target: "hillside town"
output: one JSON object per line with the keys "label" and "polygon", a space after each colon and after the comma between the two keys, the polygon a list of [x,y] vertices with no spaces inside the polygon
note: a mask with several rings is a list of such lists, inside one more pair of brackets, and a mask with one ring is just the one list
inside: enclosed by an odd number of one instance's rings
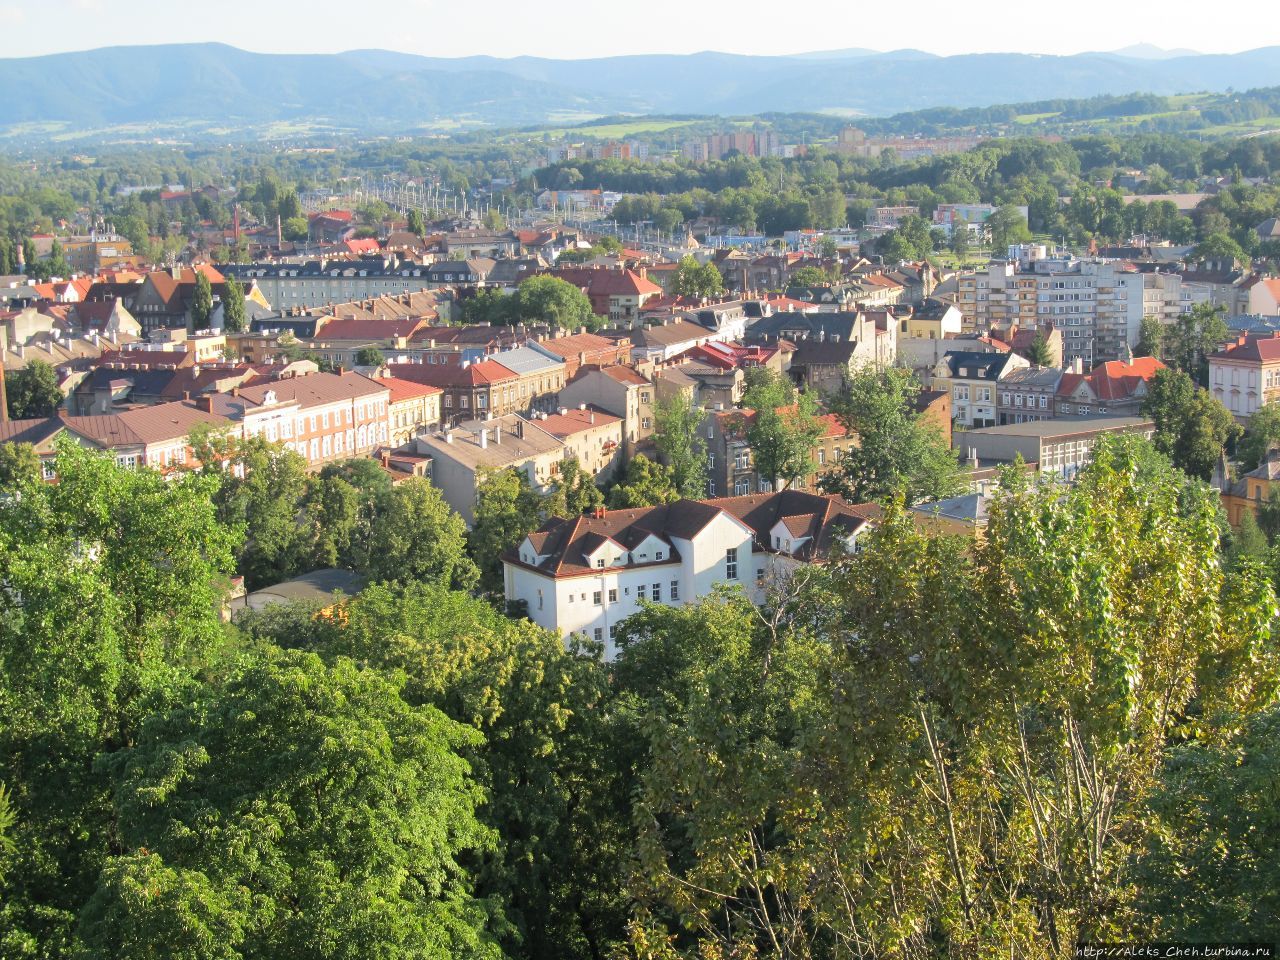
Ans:
{"label": "hillside town", "polygon": [[[503,30],[469,30],[468,11],[268,5],[236,26],[274,41],[281,9],[299,38],[322,23],[331,36],[302,54],[253,53],[216,41],[223,16],[153,18],[147,0],[127,13],[79,3],[65,25],[199,40],[0,59],[12,93],[0,129],[0,958],[258,960],[949,960],[960,957],[1271,957],[1280,941],[1280,760],[1280,122],[1280,87],[1241,87],[1234,77],[1266,77],[1276,50],[1215,55],[1150,47],[1056,56],[863,51],[592,55],[593,45],[661,16],[603,7],[555,22],[574,55],[421,57],[401,50],[325,51],[375,28],[418,42],[500,44],[530,12],[498,0]],[[923,11],[912,27],[988,35],[1037,11]],[[784,28],[717,0],[717,37],[746,29],[776,47]],[[864,19],[824,0],[806,12],[861,36]],[[49,13],[0,8],[16,36]],[[1097,8],[1088,19],[1120,34],[1127,11]],[[1025,103],[991,103],[1015,76]]]}

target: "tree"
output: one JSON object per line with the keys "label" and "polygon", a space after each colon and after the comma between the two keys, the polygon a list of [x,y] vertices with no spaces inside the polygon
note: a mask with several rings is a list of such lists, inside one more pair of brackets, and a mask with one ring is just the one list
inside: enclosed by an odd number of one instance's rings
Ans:
{"label": "tree", "polygon": [[94,770],[94,763],[134,742],[148,713],[185,700],[192,672],[205,668],[226,636],[218,615],[233,568],[236,533],[219,524],[212,498],[217,481],[196,474],[167,478],[152,470],[122,468],[111,458],[61,438],[56,449],[58,482],[28,484],[20,497],[0,497],[0,651],[0,779],[6,784],[15,822],[8,832],[19,868],[7,872],[0,918],[0,939],[6,953],[36,951],[60,957],[74,952],[76,919],[112,847],[115,824],[109,810],[110,783]]}
{"label": "tree", "polygon": [[694,403],[692,396],[680,392],[665,398],[659,397],[654,407],[654,443],[662,461],[671,472],[674,484],[681,497],[696,499],[705,496],[707,477],[707,454],[705,440],[699,433],[699,427],[705,417],[705,412]]}
{"label": "tree", "polygon": [[99,956],[150,958],[177,954],[199,958],[252,957],[475,956],[501,958],[495,935],[502,925],[494,903],[474,898],[464,862],[494,850],[494,835],[476,819],[483,796],[459,752],[479,742],[479,735],[429,706],[411,707],[400,698],[398,684],[343,659],[327,668],[316,655],[292,651],[240,666],[226,682],[205,691],[195,704],[160,714],[147,724],[136,745],[110,760],[122,851],[106,862],[98,888],[85,907],[80,927],[87,949]]}
{"label": "tree", "polygon": [[1131,867],[1154,838],[1149,804],[1172,746],[1196,738],[1201,719],[1261,709],[1276,693],[1278,662],[1271,636],[1276,598],[1256,565],[1225,571],[1219,559],[1216,495],[1201,485],[1190,486],[1139,438],[1106,438],[1074,487],[1011,485],[994,503],[983,541],[928,535],[895,503],[854,552],[811,570],[781,619],[731,594],[679,609],[651,607],[625,622],[615,679],[621,704],[638,702],[643,750],[653,759],[636,773],[637,865],[628,891],[638,904],[631,929],[633,952],[666,957],[986,954],[1011,949],[1020,956],[1055,956],[1068,945],[1144,929]]}
{"label": "tree", "polygon": [[417,236],[422,236],[426,231],[426,225],[421,211],[415,208],[411,208],[408,212],[407,217],[407,230],[411,233]]}
{"label": "tree", "polygon": [[1232,537],[1230,556],[1236,562],[1243,558],[1248,558],[1260,563],[1265,563],[1268,558],[1269,543],[1267,534],[1262,530],[1252,510],[1244,509],[1241,514],[1239,528]]}
{"label": "tree", "polygon": [[837,468],[823,475],[819,485],[827,492],[840,494],[852,502],[883,501],[902,494],[910,505],[926,499],[940,499],[959,493],[963,487],[960,464],[939,430],[914,408],[921,388],[909,371],[891,368],[881,371],[863,371],[854,375],[831,405],[858,443],[840,458]]}
{"label": "tree", "polygon": [[829,285],[832,280],[826,273],[817,267],[811,266],[804,266],[792,272],[787,282],[787,288],[802,288]]}
{"label": "tree", "polygon": [[412,706],[429,705],[484,735],[462,751],[489,796],[478,817],[496,832],[501,843],[477,874],[477,894],[503,901],[513,926],[510,955],[537,960],[589,960],[614,954],[610,946],[622,940],[626,903],[621,888],[628,852],[628,821],[620,814],[629,804],[625,765],[617,755],[629,731],[616,730],[608,673],[594,649],[568,649],[560,637],[525,620],[512,620],[482,601],[435,584],[416,583],[401,585],[374,585],[344,604],[343,614],[316,647],[329,660],[343,656],[403,678],[402,698]]}
{"label": "tree", "polygon": [[437,488],[424,478],[413,477],[403,481],[394,488],[374,523],[371,540],[374,545],[368,560],[368,575],[375,580],[387,580],[432,582],[461,589],[470,589],[477,582],[479,571],[466,552],[467,540],[465,524],[460,516],[452,511]]}
{"label": "tree", "polygon": [[680,495],[675,485],[672,470],[668,467],[651,460],[642,454],[637,454],[629,462],[621,482],[614,486],[609,495],[608,504],[611,509],[637,508],[660,505],[678,500]]}
{"label": "tree", "polygon": [[1234,442],[1240,431],[1229,411],[1206,391],[1198,387],[1187,374],[1177,370],[1161,369],[1149,382],[1148,393],[1142,404],[1142,413],[1155,423],[1155,446],[1177,466],[1191,476],[1208,481],[1227,444]]}
{"label": "tree", "polygon": [[592,332],[604,325],[605,318],[596,315],[592,310],[590,301],[580,289],[557,277],[539,276],[526,280],[520,284],[514,297],[514,311],[517,318],[527,323],[541,323],[567,330],[573,330],[585,326]]}
{"label": "tree", "polygon": [[542,508],[544,515],[569,518],[582,515],[604,505],[604,497],[591,475],[582,469],[576,457],[562,461],[560,473]]}
{"label": "tree", "polygon": [[43,476],[41,461],[32,444],[7,442],[0,445],[0,489],[8,491],[16,490],[26,485],[40,482]]}
{"label": "tree", "polygon": [[1016,206],[1005,205],[997,208],[986,221],[985,226],[991,237],[992,249],[1002,251],[1013,245],[1031,242],[1032,236],[1026,218]]}
{"label": "tree", "polygon": [[309,543],[305,565],[310,568],[355,567],[358,552],[355,548],[356,532],[360,522],[360,499],[358,490],[343,478],[335,476],[318,476],[309,482],[303,504],[302,524],[307,531],[306,539]]}
{"label": "tree", "polygon": [[515,297],[507,294],[496,288],[483,288],[476,291],[474,295],[460,301],[460,321],[464,324],[488,323],[492,325],[511,325],[517,322]]}
{"label": "tree", "polygon": [[757,367],[747,370],[743,406],[752,411],[746,435],[757,472],[771,481],[774,488],[780,490],[814,472],[813,449],[824,428],[817,418],[817,406],[810,394],[798,394],[788,379],[766,368]]}
{"label": "tree", "polygon": [[1260,464],[1270,449],[1280,445],[1280,403],[1268,402],[1258,408],[1250,417],[1236,451],[1243,472],[1252,471]]}
{"label": "tree", "polygon": [[51,417],[64,400],[64,396],[60,388],[58,375],[52,366],[42,360],[30,360],[21,370],[4,372],[9,418],[14,420]]}
{"label": "tree", "polygon": [[531,487],[527,476],[522,470],[507,469],[484,473],[477,478],[478,491],[474,522],[468,539],[471,555],[480,572],[480,587],[496,596],[505,589],[501,553],[516,546],[543,522],[544,497]]}
{"label": "tree", "polygon": [[300,216],[283,220],[281,226],[282,239],[289,241],[304,241],[308,239],[309,233],[309,224],[305,217]]}
{"label": "tree", "polygon": [[1203,303],[1195,305],[1189,312],[1179,315],[1173,324],[1165,330],[1163,341],[1166,362],[1171,366],[1192,376],[1197,383],[1204,387],[1208,382],[1208,370],[1207,357],[1217,349],[1230,335],[1222,315],[1222,308]]}
{"label": "tree", "polygon": [[1038,332],[1030,343],[1027,353],[1027,359],[1033,364],[1040,366],[1051,366],[1054,359],[1047,341],[1042,332]]}
{"label": "tree", "polygon": [[1225,232],[1215,232],[1205,237],[1193,250],[1192,255],[1197,259],[1230,259],[1236,261],[1246,262],[1250,259],[1238,242]]}
{"label": "tree", "polygon": [[1271,792],[1279,772],[1275,747],[1280,731],[1280,710],[1273,706],[1253,715],[1229,714],[1214,735],[1192,739],[1173,748],[1151,802],[1154,822],[1135,879],[1141,911],[1154,935],[1184,942],[1264,940],[1271,936],[1275,917],[1280,914],[1280,877],[1276,876],[1280,857],[1280,828]]}
{"label": "tree", "polygon": [[207,329],[213,309],[212,287],[208,277],[201,271],[197,270],[193,295],[190,307],[191,321],[194,329]]}
{"label": "tree", "polygon": [[233,277],[228,277],[225,281],[222,299],[223,311],[223,330],[228,333],[240,333],[245,331],[247,325],[245,299],[242,287]]}
{"label": "tree", "polygon": [[[289,579],[304,568],[312,546],[308,539],[308,531],[298,523],[308,486],[305,458],[259,435],[231,445],[230,449],[209,456],[216,472],[218,462],[226,463],[233,469],[221,475],[223,485],[218,496],[221,517],[226,524],[249,532],[238,561],[250,589]],[[197,456],[203,463],[207,455],[202,448],[195,448]]]}
{"label": "tree", "polygon": [[701,264],[690,254],[682,259],[672,280],[671,292],[679,296],[695,298],[709,298],[725,292],[722,278],[714,263]]}
{"label": "tree", "polygon": [[1145,315],[1141,320],[1139,341],[1134,349],[1134,357],[1148,357],[1161,358],[1163,353],[1164,326],[1159,317],[1152,315]]}
{"label": "tree", "polygon": [[380,367],[385,364],[385,357],[381,350],[375,347],[363,347],[356,353],[356,366],[373,367]]}

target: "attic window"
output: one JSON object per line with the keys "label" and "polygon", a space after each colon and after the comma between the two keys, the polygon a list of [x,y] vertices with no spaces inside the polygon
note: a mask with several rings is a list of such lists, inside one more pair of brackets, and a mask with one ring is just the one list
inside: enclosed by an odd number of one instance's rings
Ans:
{"label": "attic window", "polygon": [[605,565],[605,558],[597,558],[596,563],[596,568],[603,568]]}
{"label": "attic window", "polygon": [[663,560],[664,556],[663,551],[657,551],[655,554],[655,559],[659,561]]}

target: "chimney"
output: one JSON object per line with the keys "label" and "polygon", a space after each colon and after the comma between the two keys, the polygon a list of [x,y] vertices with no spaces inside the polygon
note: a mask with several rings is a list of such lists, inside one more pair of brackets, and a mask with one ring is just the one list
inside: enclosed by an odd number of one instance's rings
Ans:
{"label": "chimney", "polygon": [[524,425],[525,421],[522,419],[517,419],[516,424],[516,429],[515,431],[517,438],[524,439]]}
{"label": "chimney", "polygon": [[390,451],[386,451],[384,450],[381,455],[381,462],[384,469],[390,469]]}
{"label": "chimney", "polygon": [[587,406],[585,402],[579,404],[579,408],[577,408],[581,411],[585,411],[587,408]]}
{"label": "chimney", "polygon": [[213,398],[212,395],[205,394],[200,396],[196,400],[197,408],[203,411],[212,413]]}
{"label": "chimney", "polygon": [[969,462],[971,467],[975,469],[979,466],[979,460],[976,447],[969,447]]}
{"label": "chimney", "polygon": [[488,441],[488,432],[487,428],[482,427],[479,432],[479,442],[481,449],[487,449]]}
{"label": "chimney", "polygon": [[503,431],[501,423],[497,422],[494,429],[494,441],[495,445],[500,445]]}
{"label": "chimney", "polygon": [[454,435],[452,430],[447,430],[444,435],[444,439],[447,444],[452,444],[454,441]]}

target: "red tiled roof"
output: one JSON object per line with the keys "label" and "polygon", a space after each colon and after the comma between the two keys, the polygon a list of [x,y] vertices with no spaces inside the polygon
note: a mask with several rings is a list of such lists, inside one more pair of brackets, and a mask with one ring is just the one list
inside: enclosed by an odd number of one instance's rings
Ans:
{"label": "red tiled roof", "polygon": [[594,334],[576,334],[540,340],[537,345],[545,350],[563,358],[575,357],[581,353],[609,352],[614,353],[618,351],[618,345],[616,341]]}
{"label": "red tiled roof", "polygon": [[1280,335],[1242,336],[1236,342],[1212,355],[1209,359],[1257,362],[1271,362],[1280,359]]}
{"label": "red tiled roof", "polygon": [[396,403],[420,397],[438,394],[442,392],[440,388],[435,386],[394,377],[381,377],[376,379],[377,383],[390,388],[390,403]]}
{"label": "red tiled roof", "polygon": [[356,341],[378,341],[409,337],[427,324],[426,318],[397,318],[393,319],[349,318],[335,318],[325,321],[317,332],[315,339],[319,341],[333,340]]}
{"label": "red tiled roof", "polygon": [[537,420],[537,426],[561,440],[565,440],[570,435],[613,423],[620,422],[620,418],[612,415],[596,407],[590,406],[586,410],[570,409],[563,413],[550,414],[546,418]]}
{"label": "red tiled roof", "polygon": [[1158,371],[1165,368],[1164,364],[1152,357],[1136,358],[1131,364],[1120,361],[1109,361],[1096,367],[1088,374],[1064,373],[1058,388],[1058,396],[1070,396],[1082,381],[1087,383],[1095,398],[1100,401],[1128,399]]}
{"label": "red tiled roof", "polygon": [[418,383],[422,383],[440,387],[475,386],[497,383],[518,379],[517,374],[496,361],[486,360],[466,365],[458,364],[427,364],[415,363],[389,364],[388,368],[393,376]]}

